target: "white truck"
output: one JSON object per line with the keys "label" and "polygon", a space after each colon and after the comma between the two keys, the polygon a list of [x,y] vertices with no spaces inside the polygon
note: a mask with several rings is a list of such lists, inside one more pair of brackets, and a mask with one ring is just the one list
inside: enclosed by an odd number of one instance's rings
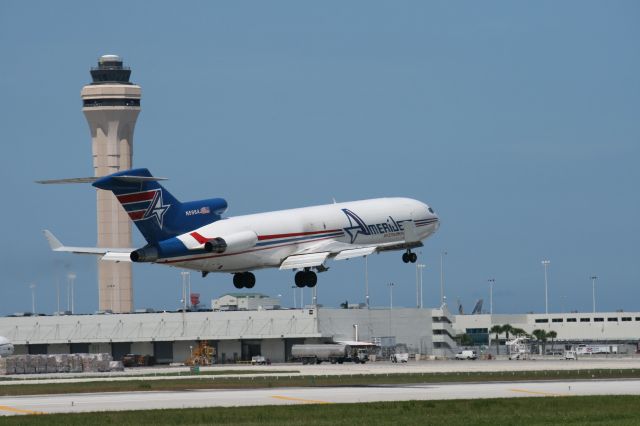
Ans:
{"label": "white truck", "polygon": [[395,348],[395,352],[391,354],[390,358],[391,362],[396,363],[407,363],[409,359],[409,354],[406,345],[402,344],[397,344]]}
{"label": "white truck", "polygon": [[477,355],[475,351],[471,350],[461,350],[463,351],[459,352],[454,357],[458,360],[475,360],[477,359]]}
{"label": "white truck", "polygon": [[579,355],[604,354],[618,353],[618,345],[610,345],[588,344],[579,344],[575,349],[576,354]]}
{"label": "white truck", "polygon": [[327,361],[333,364],[337,363],[341,364],[345,362],[364,363],[368,360],[368,351],[365,349],[352,347],[348,345],[340,344],[301,344],[292,346],[291,354],[294,359],[299,360],[304,364],[319,364],[322,362]]}

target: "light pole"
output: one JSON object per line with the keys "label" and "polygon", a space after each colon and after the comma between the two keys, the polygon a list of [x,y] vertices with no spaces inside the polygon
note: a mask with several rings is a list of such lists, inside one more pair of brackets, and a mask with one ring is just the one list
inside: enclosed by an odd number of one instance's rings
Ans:
{"label": "light pole", "polygon": [[598,277],[594,275],[590,277],[592,281],[592,297],[593,309],[593,313],[597,312],[596,311],[595,291],[595,282],[598,278]]}
{"label": "light pole", "polygon": [[490,293],[490,313],[492,316],[493,312],[493,284],[495,283],[495,279],[494,278],[490,278],[489,280],[488,278]]}
{"label": "light pole", "polygon": [[294,309],[297,309],[297,305],[296,292],[297,286],[291,286],[291,287],[293,290],[293,299],[294,303],[293,305]]}
{"label": "light pole", "polygon": [[[68,282],[68,310],[70,310],[71,314],[74,314],[74,282],[76,278],[77,277],[75,273],[71,272],[67,274]],[[70,300],[70,305],[69,303]]]}
{"label": "light pole", "polygon": [[56,279],[56,289],[57,303],[57,307],[56,316],[60,315],[60,281],[58,276]]}
{"label": "light pole", "polygon": [[423,269],[427,266],[424,264],[417,264],[417,268],[419,268],[420,274],[420,289],[419,294],[420,292],[420,298],[419,307],[423,309]]}
{"label": "light pole", "polygon": [[446,250],[441,252],[440,259],[440,289],[441,301],[441,305],[444,304],[444,256],[448,255]]}
{"label": "light pole", "polygon": [[394,283],[388,283],[388,286],[390,290],[390,310],[394,309],[393,308],[393,291]]}
{"label": "light pole", "polygon": [[419,298],[420,297],[419,292],[419,272],[418,263],[416,263],[416,308],[418,308],[420,307]]}
{"label": "light pole", "polygon": [[315,306],[317,305],[317,286],[314,286],[312,289],[312,305]]}
{"label": "light pole", "polygon": [[183,307],[186,311],[187,305],[190,309],[191,307],[190,296],[191,292],[190,273],[187,271],[181,271],[182,282],[183,288],[183,294],[184,300]]}
{"label": "light pole", "polygon": [[548,314],[548,266],[551,262],[548,260],[543,260],[541,262],[544,267],[545,285],[545,313]]}
{"label": "light pole", "polygon": [[369,286],[368,277],[368,256],[364,256],[365,264],[365,303],[368,310],[370,306]]}
{"label": "light pole", "polygon": [[31,290],[32,302],[32,313],[35,314],[35,293],[36,285],[37,284],[33,283],[29,286]]}

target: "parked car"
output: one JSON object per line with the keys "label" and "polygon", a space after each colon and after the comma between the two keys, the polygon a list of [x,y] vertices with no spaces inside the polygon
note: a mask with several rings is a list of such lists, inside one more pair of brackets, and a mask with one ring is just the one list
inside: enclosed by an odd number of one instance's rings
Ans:
{"label": "parked car", "polygon": [[471,360],[475,360],[477,359],[477,355],[475,351],[471,350],[464,350],[460,352],[458,352],[454,357],[458,360],[464,360],[466,359]]}
{"label": "parked car", "polygon": [[390,358],[391,362],[396,363],[402,362],[403,363],[407,363],[409,359],[409,354],[405,352],[406,353],[395,353],[390,356]]}
{"label": "parked car", "polygon": [[259,355],[252,357],[251,362],[252,365],[266,365],[267,363],[266,357]]}

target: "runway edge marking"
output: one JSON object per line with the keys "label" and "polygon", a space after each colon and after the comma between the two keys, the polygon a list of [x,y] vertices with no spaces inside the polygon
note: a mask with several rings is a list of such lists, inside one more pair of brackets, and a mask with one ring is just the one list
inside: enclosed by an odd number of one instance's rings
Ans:
{"label": "runway edge marking", "polygon": [[509,389],[509,391],[523,393],[531,394],[535,395],[548,396],[558,397],[571,396],[570,394],[556,393],[547,392],[539,391],[532,391],[524,389]]}
{"label": "runway edge marking", "polygon": [[20,409],[8,406],[2,405],[0,405],[0,411],[6,411],[18,414],[40,415],[45,413],[37,411],[22,409]]}
{"label": "runway edge marking", "polygon": [[313,400],[300,398],[292,397],[277,395],[272,395],[271,398],[289,401],[300,402],[310,404],[331,404],[331,402],[318,400]]}

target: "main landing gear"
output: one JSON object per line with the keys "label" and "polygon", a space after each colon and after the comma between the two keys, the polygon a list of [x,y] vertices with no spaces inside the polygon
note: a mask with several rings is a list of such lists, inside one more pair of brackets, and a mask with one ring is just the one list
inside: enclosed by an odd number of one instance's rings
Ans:
{"label": "main landing gear", "polygon": [[233,282],[234,286],[238,289],[245,288],[249,289],[255,287],[256,279],[254,274],[250,272],[243,272],[241,273],[235,273],[233,277]]}
{"label": "main landing gear", "polygon": [[404,263],[414,263],[417,261],[417,257],[416,253],[411,252],[411,250],[407,250],[402,256],[402,259]]}
{"label": "main landing gear", "polygon": [[317,277],[316,273],[307,268],[305,270],[297,272],[295,275],[295,282],[296,286],[300,288],[307,287],[311,288],[316,286],[317,282]]}

